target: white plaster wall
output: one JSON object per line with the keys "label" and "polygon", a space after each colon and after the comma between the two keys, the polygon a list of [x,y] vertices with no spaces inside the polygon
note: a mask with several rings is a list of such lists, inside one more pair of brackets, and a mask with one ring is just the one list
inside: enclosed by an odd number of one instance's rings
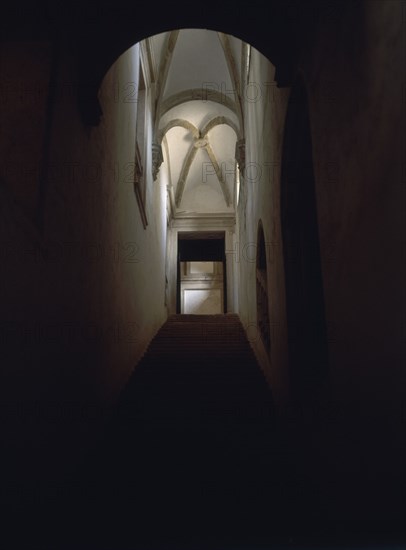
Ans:
{"label": "white plaster wall", "polygon": [[[119,192],[113,205],[114,217],[111,232],[123,245],[128,253],[127,258],[119,263],[114,282],[122,293],[122,299],[116,305],[122,318],[133,324],[136,338],[129,348],[119,350],[124,354],[121,366],[125,379],[147,346],[151,338],[165,319],[164,297],[166,234],[166,184],[158,179],[154,182],[152,176],[152,118],[150,112],[146,125],[146,153],[144,171],[146,182],[146,202],[145,206],[148,224],[144,230],[133,186],[131,164],[134,158],[136,103],[112,99],[109,91],[113,85],[114,89],[124,90],[132,85],[137,89],[138,63],[138,46],[136,45],[120,57],[106,76],[102,85],[100,97],[105,116],[104,121],[106,132],[110,132],[114,126],[114,138],[115,150],[110,153],[106,150],[103,163],[115,163],[124,168],[125,177],[120,179]],[[151,95],[148,106],[151,107]]]}
{"label": "white plaster wall", "polygon": [[[241,320],[246,329],[248,337],[272,389],[275,401],[281,412],[287,411],[289,404],[289,392],[287,372],[287,348],[283,254],[281,243],[279,199],[281,150],[284,119],[287,105],[288,90],[275,88],[273,64],[252,47],[249,85],[243,94],[243,102],[246,148],[246,166],[240,189],[240,196],[237,214],[237,224],[234,260],[238,274],[238,309]],[[269,305],[271,332],[271,352],[269,358],[264,348],[257,324],[256,289],[256,262],[258,222],[261,218],[263,225],[267,251]]]}
{"label": "white plaster wall", "polygon": [[223,313],[222,302],[222,294],[221,289],[214,289],[210,290],[202,289],[190,289],[184,289],[184,296],[183,301],[184,301],[182,313],[189,314],[219,314]]}

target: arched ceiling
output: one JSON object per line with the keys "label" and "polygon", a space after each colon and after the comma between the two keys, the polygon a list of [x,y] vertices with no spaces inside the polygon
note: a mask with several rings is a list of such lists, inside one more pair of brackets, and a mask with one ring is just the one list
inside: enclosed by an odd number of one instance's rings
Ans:
{"label": "arched ceiling", "polygon": [[235,142],[243,137],[243,122],[240,97],[242,67],[244,63],[246,47],[241,40],[218,32],[200,29],[185,29],[160,34],[147,39],[156,78],[155,140],[163,146],[163,156],[170,174],[171,189],[175,210],[174,215],[185,214],[234,214],[235,196]]}

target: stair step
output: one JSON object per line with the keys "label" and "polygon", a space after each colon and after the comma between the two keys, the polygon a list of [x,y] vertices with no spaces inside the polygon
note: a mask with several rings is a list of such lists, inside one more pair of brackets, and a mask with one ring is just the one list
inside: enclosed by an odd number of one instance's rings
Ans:
{"label": "stair step", "polygon": [[[83,486],[78,484],[83,505],[83,522],[91,533],[100,533],[99,540],[104,543],[105,529],[114,537],[125,528],[144,535],[147,541],[159,531],[165,539],[182,534],[186,543],[206,537],[209,542],[219,542],[231,534],[239,542],[243,534],[252,541],[252,535],[265,525],[269,528],[270,517],[276,524],[282,493],[278,488],[280,467],[276,465],[274,418],[271,394],[237,314],[220,315],[172,315],[160,329],[137,366],[122,394],[104,441],[90,458],[84,477],[88,488],[87,496],[83,498]],[[93,517],[93,524],[88,522],[89,509]]]}

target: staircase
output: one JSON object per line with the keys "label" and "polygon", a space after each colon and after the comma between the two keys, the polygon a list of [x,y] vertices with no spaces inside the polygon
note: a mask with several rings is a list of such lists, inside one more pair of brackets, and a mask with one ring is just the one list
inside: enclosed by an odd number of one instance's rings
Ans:
{"label": "staircase", "polygon": [[81,473],[72,483],[72,506],[66,530],[66,547],[77,547],[80,539],[84,548],[193,547],[216,544],[221,548],[238,543],[257,544],[284,537],[285,510],[282,465],[274,422],[274,414],[270,390],[258,365],[238,316],[228,315],[172,315],[157,333],[123,393],[109,430]]}
{"label": "staircase", "polygon": [[347,479],[335,476],[323,454],[314,453],[318,445],[322,450],[326,440],[322,432],[309,430],[304,422],[282,423],[274,414],[270,390],[256,361],[238,316],[228,315],[174,315],[162,326],[135,370],[97,444],[78,469],[67,479],[57,485],[39,487],[35,501],[23,495],[16,500],[26,505],[15,510],[13,525],[3,520],[3,527],[12,533],[4,547],[15,549],[34,548],[51,550],[122,550],[126,549],[219,550],[324,548],[329,549],[359,547],[362,541],[372,542],[363,547],[373,548],[380,536],[401,532],[397,522],[391,531],[363,519],[362,513],[347,513],[352,493]]}

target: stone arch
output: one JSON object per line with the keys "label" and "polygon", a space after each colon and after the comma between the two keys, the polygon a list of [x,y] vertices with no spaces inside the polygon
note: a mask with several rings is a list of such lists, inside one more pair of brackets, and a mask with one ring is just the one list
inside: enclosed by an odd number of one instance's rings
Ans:
{"label": "stone arch", "polygon": [[158,136],[158,143],[160,144],[168,131],[175,127],[182,127],[191,133],[194,138],[198,139],[200,134],[198,128],[195,127],[190,121],[182,119],[172,119],[159,131]]}
{"label": "stone arch", "polygon": [[91,13],[91,35],[81,6],[77,11],[75,20],[82,22],[75,37],[75,45],[78,81],[78,106],[85,124],[97,125],[102,114],[97,95],[103,79],[109,69],[122,54],[135,44],[151,36],[175,29],[183,29],[187,28],[204,29],[230,34],[253,46],[276,67],[275,80],[279,86],[285,86],[290,84],[296,58],[306,34],[310,34],[315,22],[310,20],[307,6],[295,5],[295,17],[292,19],[292,8],[289,3],[279,2],[272,6],[272,16],[270,20],[274,22],[270,29],[269,21],[262,27],[247,25],[246,19],[240,17],[239,10],[231,11],[224,5],[216,4],[215,10],[207,9],[198,11],[177,9],[171,4],[160,4],[158,10],[154,3],[143,6],[142,17],[135,17],[137,10],[134,4],[120,4],[112,17],[109,10],[100,9],[96,17]]}

